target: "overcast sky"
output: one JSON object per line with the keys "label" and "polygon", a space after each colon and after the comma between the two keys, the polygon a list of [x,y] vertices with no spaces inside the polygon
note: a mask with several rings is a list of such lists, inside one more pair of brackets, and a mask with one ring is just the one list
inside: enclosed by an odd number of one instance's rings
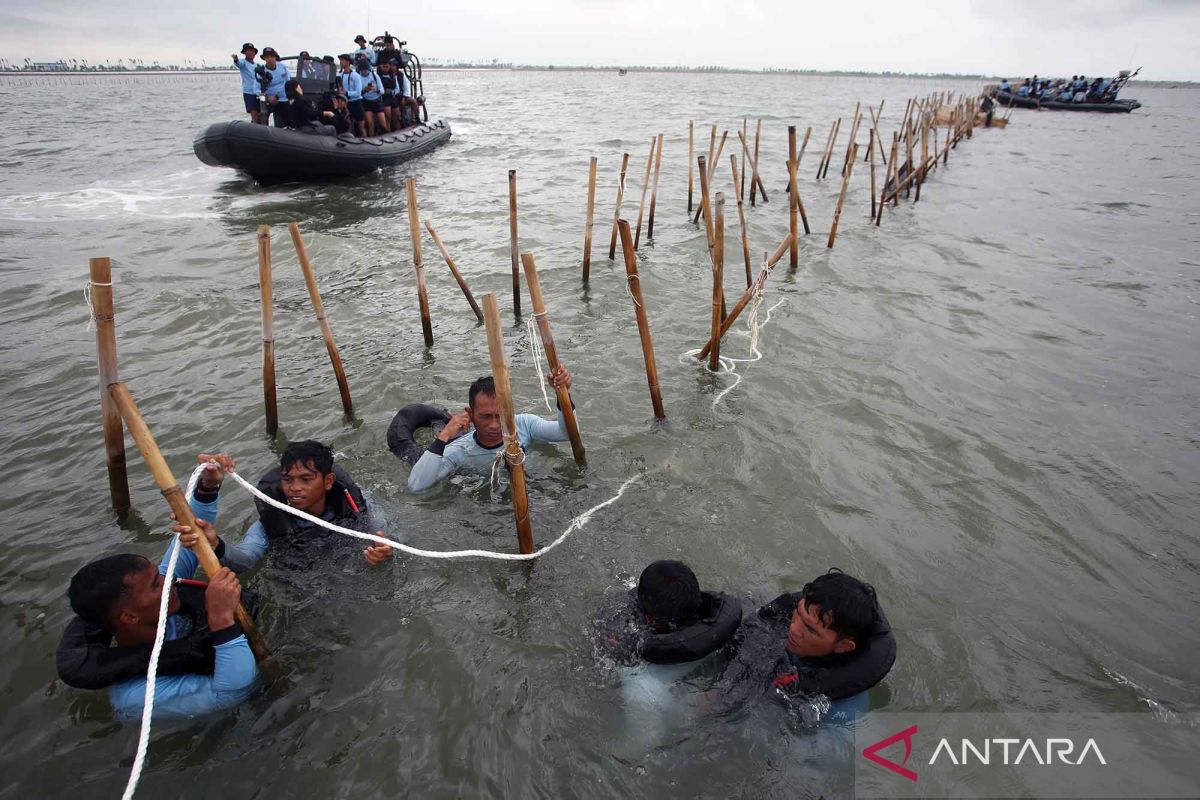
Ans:
{"label": "overcast sky", "polygon": [[387,29],[407,40],[422,58],[508,61],[533,64],[690,65],[1025,75],[1114,74],[1118,69],[1145,65],[1140,77],[1153,80],[1200,80],[1200,0],[1045,0],[897,2],[893,1],[711,0],[439,0],[435,2],[343,2],[328,0],[170,2],[156,1],[0,0],[0,55],[12,61],[85,58],[95,62],[135,57],[167,63],[222,62],[246,40],[288,52],[339,53],[351,48],[355,34],[373,35]]}

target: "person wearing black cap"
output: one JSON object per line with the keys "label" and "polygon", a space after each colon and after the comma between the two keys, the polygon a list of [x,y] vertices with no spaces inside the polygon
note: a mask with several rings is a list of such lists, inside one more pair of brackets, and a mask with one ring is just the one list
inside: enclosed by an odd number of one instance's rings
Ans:
{"label": "person wearing black cap", "polygon": [[253,62],[258,52],[256,46],[248,42],[243,44],[241,52],[242,58],[236,53],[231,56],[241,75],[245,111],[250,114],[252,123],[257,124],[260,120],[259,84],[255,72],[257,65]]}
{"label": "person wearing black cap", "polygon": [[276,50],[271,47],[266,47],[262,52],[265,63],[256,70],[259,80],[266,85],[264,92],[268,106],[267,111],[268,118],[274,115],[276,127],[287,127],[287,99],[284,86],[291,77],[290,72],[286,66],[278,62],[279,56]]}
{"label": "person wearing black cap", "polygon": [[355,61],[360,57],[365,57],[373,68],[376,64],[376,52],[369,45],[365,37],[360,34],[355,39],[355,43],[359,45],[358,49],[354,51]]}
{"label": "person wearing black cap", "polygon": [[377,53],[377,57],[375,62],[377,66],[381,66],[386,63],[394,61],[396,65],[402,64],[402,53],[395,45],[395,38],[389,35],[385,35],[382,49]]}
{"label": "person wearing black cap", "polygon": [[320,121],[320,115],[309,100],[304,95],[303,90],[297,79],[291,79],[285,85],[285,92],[288,99],[288,111],[289,127],[296,129],[307,128]]}

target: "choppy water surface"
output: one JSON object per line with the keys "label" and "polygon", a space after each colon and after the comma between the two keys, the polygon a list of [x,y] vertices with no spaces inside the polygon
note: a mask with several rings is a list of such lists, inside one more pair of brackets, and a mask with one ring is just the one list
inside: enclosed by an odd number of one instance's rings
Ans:
{"label": "choppy water surface", "polygon": [[[529,411],[541,404],[525,328],[511,317],[506,170],[519,170],[522,248],[536,252],[560,355],[572,369],[590,465],[578,470],[567,448],[539,448],[528,459],[535,537],[544,542],[638,471],[646,478],[555,553],[534,565],[399,559],[380,569],[339,561],[290,578],[261,567],[247,582],[265,596],[262,627],[292,677],[292,688],[215,719],[155,729],[144,796],[572,796],[801,796],[852,792],[847,770],[771,707],[724,714],[700,684],[684,686],[670,726],[623,712],[617,675],[594,659],[586,625],[602,596],[656,557],[686,558],[708,586],[763,601],[836,564],[876,584],[898,634],[900,659],[875,702],[894,710],[1081,710],[1156,713],[1172,737],[1171,712],[1197,707],[1198,475],[1198,107],[1196,90],[1134,90],[1147,107],[1125,116],[1016,112],[1007,131],[978,131],[926,185],[921,201],[868,226],[867,170],[857,167],[835,250],[824,247],[838,181],[812,178],[832,118],[882,98],[889,137],[907,96],[939,90],[977,91],[977,83],[794,77],[480,72],[429,75],[430,103],[455,126],[452,144],[415,164],[350,183],[268,189],[196,162],[189,143],[199,127],[239,112],[236,76],[0,79],[0,98],[21,122],[0,132],[0,294],[4,315],[0,585],[3,797],[120,792],[137,727],[113,722],[103,694],[74,691],[55,681],[52,652],[70,612],[63,593],[71,573],[89,559],[125,549],[156,556],[164,546],[165,507],[134,450],[130,453],[137,517],[120,526],[107,506],[94,357],[82,292],[89,256],[113,257],[121,369],[179,477],[199,450],[227,449],[248,476],[267,469],[287,439],[322,438],[383,506],[395,532],[428,549],[515,548],[507,495],[466,480],[417,499],[404,488],[408,470],[385,449],[384,430],[397,407],[414,401],[464,402],[468,381],[488,370],[486,340],[429,241],[425,245],[436,346],[422,347],[402,185],[415,174],[422,202],[477,294],[500,292],[517,401]],[[764,355],[715,409],[712,401],[728,383],[678,359],[705,339],[710,298],[703,234],[685,220],[687,121],[739,127],[742,115],[764,118],[762,161],[770,202],[747,210],[753,251],[771,248],[785,233],[786,124],[815,127],[800,184],[815,232],[801,244],[800,269],[771,278],[766,302],[782,301],[759,340]],[[669,423],[654,424],[622,264],[605,259],[620,153],[632,152],[627,206],[633,219],[651,135],[662,131],[666,144],[654,241],[642,250],[642,276]],[[281,436],[263,434],[255,226],[274,224]],[[305,232],[358,407],[346,421],[283,223],[296,220]],[[579,284],[588,156],[601,158],[592,285]],[[250,500],[230,485],[219,528],[235,538],[254,517]],[[739,250],[729,235],[729,293],[742,281]],[[724,352],[744,357],[746,337],[733,335]]]}

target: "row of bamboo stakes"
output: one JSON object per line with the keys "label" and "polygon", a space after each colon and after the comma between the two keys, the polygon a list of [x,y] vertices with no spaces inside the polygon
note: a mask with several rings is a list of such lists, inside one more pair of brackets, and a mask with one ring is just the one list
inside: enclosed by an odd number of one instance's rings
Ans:
{"label": "row of bamboo stakes", "polygon": [[[798,265],[799,226],[812,233],[796,177],[813,131],[809,126],[798,145],[796,126],[788,126],[787,188],[789,197],[789,232],[773,253],[765,255],[757,278],[753,276],[744,210],[745,188],[749,182],[751,206],[768,199],[760,170],[761,120],[756,124],[754,145],[751,150],[746,119],[737,133],[743,162],[739,172],[737,155],[730,153],[730,171],[736,199],[746,290],[729,310],[724,296],[725,192],[710,193],[729,132],[718,138],[715,124],[710,130],[709,157],[698,155],[693,173],[694,123],[689,123],[688,214],[694,212],[694,174],[699,176],[700,202],[693,220],[703,219],[713,279],[710,331],[698,358],[718,370],[721,339],[752,300],[786,251],[792,268]],[[954,101],[948,93],[909,99],[899,131],[893,133],[890,154],[885,151],[878,126],[884,107],[870,108],[867,153],[871,176],[871,218],[878,227],[887,203],[898,204],[900,192],[919,194],[929,171],[947,163],[950,150],[972,135],[975,119],[974,98],[963,96]],[[182,514],[171,488],[179,489],[166,467],[117,371],[111,269],[107,258],[90,262],[106,456],[113,506],[119,510],[130,508],[122,423],[128,426],[157,482],[181,521],[191,519],[190,510]],[[647,238],[652,238],[665,137],[661,132],[651,139],[643,179],[636,228],[621,216],[630,153],[623,154],[610,239],[610,259],[615,259],[616,243],[620,239],[654,414],[660,421],[666,417],[636,255],[649,196]],[[514,513],[521,553],[532,552],[532,536],[511,392],[504,360],[497,297],[489,292],[481,309],[431,220],[423,224],[476,317],[484,324],[505,427],[505,451],[512,475]],[[519,253],[516,170],[509,170],[510,249],[513,274],[514,311],[520,316],[520,274],[524,273],[534,315],[551,372],[560,366],[532,253]],[[270,228],[260,225],[257,235],[262,318],[264,407],[268,432],[278,430]],[[304,240],[296,223],[289,224],[289,231],[337,382],[345,414],[354,412],[348,383]],[[421,222],[414,178],[406,181],[413,259],[423,337],[426,347],[433,346],[433,330],[421,246]],[[856,138],[864,119],[859,103],[849,124],[850,135],[842,165],[842,182],[826,247],[833,248],[859,147]],[[587,282],[593,235],[598,158],[590,158],[582,278]],[[576,461],[585,465],[585,452],[569,396],[558,392]],[[819,180],[826,176],[833,159],[842,120],[838,117],[832,125],[816,171]],[[885,166],[882,188],[876,182],[877,160]],[[938,128],[946,125],[944,144],[938,144]],[[207,571],[216,559],[201,558]],[[267,651],[259,636],[256,653]],[[914,165],[914,152],[920,146],[920,162]]]}

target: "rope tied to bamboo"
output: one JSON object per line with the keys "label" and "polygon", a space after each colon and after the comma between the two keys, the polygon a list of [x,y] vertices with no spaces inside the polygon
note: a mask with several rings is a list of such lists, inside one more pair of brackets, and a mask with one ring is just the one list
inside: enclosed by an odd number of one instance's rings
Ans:
{"label": "rope tied to bamboo", "polygon": [[531,348],[531,353],[539,379],[539,384],[547,410],[554,412],[554,408],[550,404],[546,387],[546,379],[541,364],[546,355],[537,328],[537,319],[546,317],[547,313],[544,309],[542,312],[532,314],[526,325]]}
{"label": "rope tied to bamboo", "polygon": [[[85,302],[89,310],[88,319],[86,326],[87,332],[94,332],[97,319],[92,298],[92,286],[113,287],[113,282],[96,282],[89,280],[85,281],[83,291]],[[104,315],[98,318],[106,321],[113,319],[113,315]]]}
{"label": "rope tied to bamboo", "polygon": [[627,282],[626,289],[627,293],[633,301],[636,306],[641,307],[642,305],[632,291],[632,283],[638,280],[640,285],[640,276],[635,273],[633,274],[627,274]]}

